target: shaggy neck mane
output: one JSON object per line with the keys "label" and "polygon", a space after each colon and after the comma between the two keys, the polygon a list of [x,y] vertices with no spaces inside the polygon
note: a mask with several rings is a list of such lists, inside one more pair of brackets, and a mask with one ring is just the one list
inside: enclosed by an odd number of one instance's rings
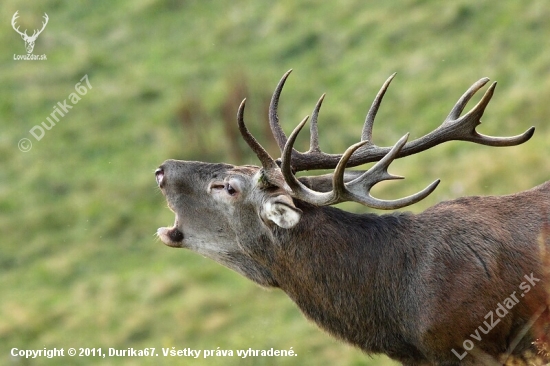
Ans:
{"label": "shaggy neck mane", "polygon": [[[412,214],[398,213],[380,216],[372,214],[354,214],[330,207],[316,207],[299,202],[298,206],[304,213],[299,224],[291,230],[275,229],[274,234],[276,244],[269,268],[279,287],[288,294],[306,315],[335,336],[365,348],[365,327],[375,329],[387,329],[387,323],[399,318],[401,296],[410,288],[408,280],[416,261],[415,246],[400,237],[399,232],[410,226]],[[378,352],[391,348],[391,343],[403,335],[371,332],[373,338],[368,347],[371,352]],[[394,308],[387,307],[388,302],[396,304]],[[393,258],[389,262],[382,258]]]}

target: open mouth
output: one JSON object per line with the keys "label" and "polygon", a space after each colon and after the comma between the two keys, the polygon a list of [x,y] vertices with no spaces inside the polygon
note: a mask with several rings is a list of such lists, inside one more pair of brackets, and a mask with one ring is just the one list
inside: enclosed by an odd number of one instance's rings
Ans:
{"label": "open mouth", "polygon": [[[173,227],[162,227],[157,230],[157,235],[164,244],[171,247],[182,247],[182,242],[184,238],[183,234],[177,227],[178,222],[176,218],[176,222]],[[164,182],[164,169],[160,166],[155,172],[155,177],[157,184],[159,188],[163,188]]]}
{"label": "open mouth", "polygon": [[[167,245],[167,246],[179,248],[183,247],[183,243],[184,235],[178,228],[178,221],[177,216],[175,223],[173,227],[162,227],[157,229],[157,235],[163,243]],[[163,168],[159,167],[155,172],[155,176],[158,187],[162,189],[164,187],[165,179],[165,173]]]}
{"label": "open mouth", "polygon": [[162,188],[164,180],[164,171],[162,168],[158,168],[155,172],[155,176],[157,184],[160,187],[158,188]]}

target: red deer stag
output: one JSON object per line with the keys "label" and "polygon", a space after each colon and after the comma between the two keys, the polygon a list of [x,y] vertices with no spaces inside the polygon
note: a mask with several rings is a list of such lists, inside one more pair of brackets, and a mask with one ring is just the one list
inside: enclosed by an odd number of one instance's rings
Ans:
{"label": "red deer stag", "polygon": [[[269,112],[271,129],[281,150],[281,160],[274,160],[247,130],[243,118],[245,100],[239,107],[237,118],[240,132],[261,162],[261,167],[173,160],[166,160],[155,172],[157,182],[176,218],[173,227],[158,228],[157,235],[169,247],[190,249],[214,260],[263,286],[280,288],[294,301],[305,315],[329,333],[370,353],[382,353],[407,365],[457,365],[480,364],[483,357],[499,358],[520,354],[532,348],[533,335],[527,330],[535,317],[545,311],[546,296],[538,238],[547,219],[550,196],[550,182],[521,193],[506,196],[468,197],[440,203],[419,214],[397,212],[385,215],[349,213],[330,206],[339,202],[354,201],[376,209],[397,209],[419,202],[435,189],[439,179],[415,195],[395,200],[383,200],[372,197],[369,190],[378,182],[401,178],[388,173],[387,168],[394,159],[421,152],[446,141],[461,140],[492,146],[514,146],[530,140],[534,127],[515,137],[494,137],[482,135],[475,130],[497,84],[491,85],[477,105],[461,117],[468,100],[489,81],[486,77],[472,85],[457,102],[441,126],[424,136],[408,143],[406,134],[392,147],[379,147],[372,142],[372,130],[375,117],[393,75],[384,83],[367,115],[360,141],[340,155],[323,153],[319,148],[317,118],[324,95],[314,108],[310,130],[312,143],[308,152],[300,153],[292,147],[307,118],[287,138],[279,123],[277,111],[280,94],[290,71],[283,76],[272,97]],[[296,177],[297,172],[313,169],[334,169],[334,173],[316,176]],[[344,171],[349,167],[377,161],[366,171]]]}

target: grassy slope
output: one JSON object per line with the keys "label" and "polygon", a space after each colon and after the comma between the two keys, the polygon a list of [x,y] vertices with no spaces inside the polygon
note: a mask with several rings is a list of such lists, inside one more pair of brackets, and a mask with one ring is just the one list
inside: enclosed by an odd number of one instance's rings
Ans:
{"label": "grassy slope", "polygon": [[[261,134],[263,102],[285,70],[295,68],[281,101],[281,118],[287,131],[309,112],[321,92],[329,92],[321,117],[322,143],[328,151],[340,151],[357,140],[365,111],[382,82],[393,72],[398,72],[377,119],[375,138],[380,145],[390,145],[408,130],[414,138],[438,126],[465,88],[484,75],[500,82],[480,129],[485,134],[516,135],[534,124],[538,130],[528,145],[500,150],[463,143],[451,143],[394,164],[393,172],[407,176],[408,181],[388,184],[377,191],[380,196],[394,197],[418,190],[439,176],[444,181],[433,195],[411,210],[419,210],[440,200],[466,194],[502,194],[524,189],[544,181],[550,174],[546,161],[550,148],[546,116],[550,115],[550,56],[547,45],[550,10],[545,0],[522,3],[463,0],[438,4],[420,0],[389,1],[366,5],[361,1],[339,1],[337,5],[304,1],[258,2],[246,1],[220,2],[153,0],[108,2],[95,0],[92,7],[77,1],[4,1],[0,6],[3,30],[0,34],[0,154],[2,158],[0,173],[0,359],[4,364],[10,348],[73,347],[169,347],[202,349],[293,348],[300,356],[286,359],[253,358],[245,360],[215,358],[185,362],[194,365],[315,365],[394,364],[384,358],[368,359],[358,351],[331,339],[304,319],[292,303],[279,291],[265,291],[219,265],[188,252],[168,249],[154,239],[154,231],[174,220],[156,188],[151,172],[166,158],[202,159],[207,161],[255,162],[249,155],[237,161],[225,134],[223,105],[228,102],[234,112],[237,103],[229,97],[246,86],[248,99],[247,118],[252,129]],[[68,97],[77,81],[87,73],[93,88],[41,141],[35,141],[27,132],[50,114],[55,103]],[[35,54],[47,54],[48,62],[13,62],[12,54],[23,54],[23,42],[8,25],[15,10],[20,11],[22,28],[34,28],[46,11],[51,21],[36,43]],[[105,358],[102,364],[182,364],[180,359]],[[16,143],[25,136],[35,144],[30,152],[21,153]],[[93,358],[74,358],[72,364],[97,364]],[[39,359],[30,365],[59,364],[59,360]],[[365,209],[350,204],[347,208],[359,211]]]}

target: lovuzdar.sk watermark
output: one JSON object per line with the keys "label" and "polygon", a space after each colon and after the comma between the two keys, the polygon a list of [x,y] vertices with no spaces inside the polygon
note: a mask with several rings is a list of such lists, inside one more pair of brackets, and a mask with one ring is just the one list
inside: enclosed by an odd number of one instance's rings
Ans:
{"label": "lovuzdar.sk watermark", "polygon": [[[73,108],[92,87],[86,74],[81,78],[79,82],[74,85],[75,92],[70,93],[68,97],[62,101],[57,102],[53,107],[53,111],[41,124],[33,126],[29,131],[36,141],[40,141],[45,136],[46,132],[51,130],[56,124],[60,122],[62,118],[66,116]],[[23,138],[19,140],[18,147],[21,152],[27,152],[31,150],[32,146],[32,141],[28,138]]]}
{"label": "lovuzdar.sk watermark", "polygon": [[520,284],[519,288],[523,292],[516,294],[517,290],[512,293],[505,299],[497,304],[495,309],[488,312],[484,317],[485,321],[469,336],[473,339],[465,339],[462,346],[464,351],[461,353],[453,348],[452,351],[457,358],[461,360],[466,356],[468,352],[472,351],[475,345],[474,341],[480,342],[484,334],[487,335],[495,326],[501,322],[501,319],[508,315],[510,310],[519,303],[521,299],[516,296],[519,295],[522,299],[541,279],[534,277],[533,272],[529,275],[524,275],[525,281]]}
{"label": "lovuzdar.sk watermark", "polygon": [[49,19],[48,15],[44,12],[42,27],[41,29],[35,29],[30,37],[27,33],[27,29],[24,31],[20,31],[20,26],[17,26],[16,21],[19,18],[18,11],[16,11],[12,18],[11,24],[13,29],[19,34],[25,43],[25,48],[28,54],[19,54],[21,55],[14,54],[14,60],[36,61],[47,60],[46,54],[36,55],[31,52],[33,52],[36,40],[45,28],[48,23]]}

